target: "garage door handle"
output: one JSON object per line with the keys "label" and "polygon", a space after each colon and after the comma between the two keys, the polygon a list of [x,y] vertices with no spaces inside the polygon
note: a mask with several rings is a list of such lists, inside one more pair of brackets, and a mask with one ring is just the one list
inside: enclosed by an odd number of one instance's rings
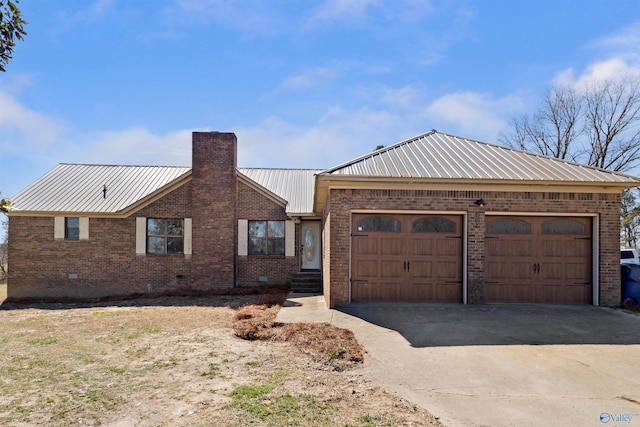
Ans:
{"label": "garage door handle", "polygon": [[407,272],[411,271],[410,270],[410,261],[407,261]]}
{"label": "garage door handle", "polygon": [[406,272],[407,272],[407,261],[404,261],[403,264],[403,271]]}

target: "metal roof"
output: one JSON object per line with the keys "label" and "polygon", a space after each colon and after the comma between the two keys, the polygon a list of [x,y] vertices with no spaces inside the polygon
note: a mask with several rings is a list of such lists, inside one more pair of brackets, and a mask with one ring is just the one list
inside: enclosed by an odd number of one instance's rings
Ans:
{"label": "metal roof", "polygon": [[321,175],[338,175],[364,177],[399,178],[425,178],[437,180],[457,179],[482,180],[536,181],[596,183],[633,183],[640,184],[639,178],[540,155],[433,131],[379,150],[333,168],[323,171]]}
{"label": "metal roof", "polygon": [[[117,213],[123,211],[168,186],[182,176],[191,172],[190,167],[125,166],[89,165],[79,164],[60,164],[12,198],[11,211],[102,213]],[[106,185],[106,198],[102,192]]]}
{"label": "metal roof", "polygon": [[298,214],[313,214],[313,206],[315,182],[314,176],[323,170],[311,169],[283,169],[261,168],[238,168],[239,172],[276,195],[284,199],[288,202],[286,209],[287,213],[291,215]]}

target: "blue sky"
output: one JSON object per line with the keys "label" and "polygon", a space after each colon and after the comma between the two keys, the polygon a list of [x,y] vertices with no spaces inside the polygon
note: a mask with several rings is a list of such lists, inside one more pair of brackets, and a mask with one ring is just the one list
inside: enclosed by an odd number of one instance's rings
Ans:
{"label": "blue sky", "polygon": [[190,133],[194,130],[234,131],[239,137],[239,166],[328,168],[369,152],[378,144],[388,145],[433,129],[494,143],[513,116],[533,111],[551,84],[575,84],[584,80],[640,71],[640,3],[636,0],[507,0],[501,1],[423,0],[68,0],[64,1],[22,0],[19,5],[28,24],[26,40],[18,43],[6,73],[0,73],[0,189],[3,197],[12,196],[58,163],[190,165]]}

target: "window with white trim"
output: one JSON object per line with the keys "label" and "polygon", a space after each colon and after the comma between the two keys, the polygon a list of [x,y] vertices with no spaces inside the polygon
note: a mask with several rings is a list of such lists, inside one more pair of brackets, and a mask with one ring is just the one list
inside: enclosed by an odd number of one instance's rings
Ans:
{"label": "window with white trim", "polygon": [[248,255],[279,256],[285,256],[285,221],[254,221],[250,220],[248,223]]}
{"label": "window with white trim", "polygon": [[80,240],[80,217],[65,217],[65,234],[64,236],[65,240]]}
{"label": "window with white trim", "polygon": [[89,217],[64,217],[54,217],[54,238],[57,240],[78,241],[89,240]]}
{"label": "window with white trim", "polygon": [[183,219],[169,219],[147,218],[146,226],[146,252],[149,254],[184,254],[184,223]]}

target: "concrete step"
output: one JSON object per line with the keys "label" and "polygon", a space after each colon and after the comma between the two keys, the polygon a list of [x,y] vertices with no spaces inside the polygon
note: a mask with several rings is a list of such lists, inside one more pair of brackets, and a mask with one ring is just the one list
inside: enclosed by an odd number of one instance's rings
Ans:
{"label": "concrete step", "polygon": [[297,293],[322,293],[322,274],[319,272],[298,272],[292,276],[290,286],[291,284],[291,291]]}

